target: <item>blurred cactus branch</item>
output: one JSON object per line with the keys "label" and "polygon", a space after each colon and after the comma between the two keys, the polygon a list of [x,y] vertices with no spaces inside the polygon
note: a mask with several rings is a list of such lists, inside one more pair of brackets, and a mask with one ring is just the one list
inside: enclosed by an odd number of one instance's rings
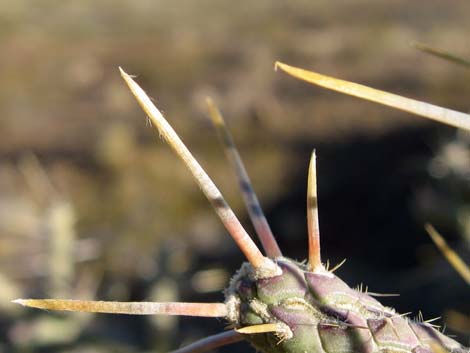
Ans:
{"label": "blurred cactus branch", "polygon": [[18,164],[18,169],[35,198],[39,204],[49,204],[51,201],[60,197],[58,192],[55,188],[46,171],[36,155],[32,153],[26,153],[20,160]]}
{"label": "blurred cactus branch", "polygon": [[51,295],[61,297],[70,295],[71,289],[71,282],[74,275],[74,269],[75,263],[73,254],[76,243],[76,237],[75,224],[76,214],[73,205],[56,189],[47,172],[37,157],[31,153],[27,153],[20,161],[18,165],[18,169],[23,176],[35,199],[40,208],[44,210],[43,225],[43,231],[47,237],[50,252],[48,257],[49,273],[49,291]]}

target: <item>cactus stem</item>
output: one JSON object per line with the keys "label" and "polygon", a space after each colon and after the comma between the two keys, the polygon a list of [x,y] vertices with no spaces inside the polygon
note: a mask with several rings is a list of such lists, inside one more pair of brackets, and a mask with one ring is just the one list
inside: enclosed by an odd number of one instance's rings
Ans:
{"label": "cactus stem", "polygon": [[201,189],[214,208],[217,214],[228,231],[248,260],[257,271],[260,278],[277,275],[282,272],[276,264],[268,258],[264,257],[256,245],[245,230],[236,216],[225,200],[221,193],[213,182],[182,141],[145,92],[129,75],[119,68],[122,77],[141,107],[151,120],[158,130],[161,135],[174,151],[182,160],[190,171]]}
{"label": "cactus stem", "polygon": [[444,347],[440,344],[435,342],[431,342],[430,345],[431,349],[433,353],[449,353],[449,350]]}
{"label": "cactus stem", "polygon": [[238,333],[234,330],[229,331],[210,336],[202,339],[172,352],[170,353],[201,353],[234,343],[238,342],[243,340],[243,336]]}
{"label": "cactus stem", "polygon": [[249,215],[257,234],[268,257],[273,258],[283,256],[264,214],[245,168],[242,160],[237,150],[236,146],[220,111],[211,98],[207,96],[206,101],[208,106],[209,114],[218,134],[219,138],[223,145],[225,152],[235,171],[238,181]]}
{"label": "cactus stem", "polygon": [[312,153],[310,162],[308,175],[307,200],[307,214],[308,236],[308,244],[309,248],[308,261],[310,271],[323,270],[324,268],[321,262],[320,243],[320,233],[319,228],[318,207],[317,188],[316,167],[316,156],[315,149]]}
{"label": "cactus stem", "polygon": [[405,97],[372,88],[351,82],[334,78],[311,71],[309,71],[294,67],[279,62],[275,62],[275,69],[279,68],[292,76],[310,83],[329,89],[368,100],[425,117],[451,126],[470,131],[470,115],[460,112]]}
{"label": "cactus stem", "polygon": [[354,324],[350,324],[345,322],[340,322],[342,323],[322,323],[323,326],[336,327],[336,328],[347,327],[359,329],[369,330],[369,327],[365,326],[358,325]]}
{"label": "cactus stem", "polygon": [[25,306],[47,310],[85,312],[119,314],[142,315],[173,315],[186,316],[209,317],[226,317],[227,313],[226,305],[222,303],[181,303],[169,302],[165,303],[149,302],[124,302],[102,301],[70,300],[66,299],[16,299],[11,302]]}

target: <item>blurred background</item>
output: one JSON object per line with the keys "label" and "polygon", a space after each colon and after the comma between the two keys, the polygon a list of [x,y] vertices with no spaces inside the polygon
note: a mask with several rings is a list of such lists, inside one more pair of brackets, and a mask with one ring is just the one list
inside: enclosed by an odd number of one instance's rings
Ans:
{"label": "blurred background", "polygon": [[[253,234],[232,172],[208,118],[204,97],[211,95],[223,111],[284,255],[300,260],[306,257],[305,203],[307,168],[311,150],[316,147],[323,258],[335,264],[347,257],[348,262],[336,273],[352,286],[364,283],[373,292],[400,293],[400,297],[385,298],[381,301],[413,316],[422,310],[425,319],[443,315],[439,323],[468,346],[470,327],[470,289],[435,249],[422,225],[430,221],[470,264],[470,138],[454,129],[400,112],[314,87],[272,70],[276,60],[466,112],[470,110],[470,70],[419,52],[410,43],[421,42],[470,58],[470,1],[440,1],[306,1],[124,0],[53,1],[0,0],[1,79],[0,84],[0,352],[62,352],[85,353],[120,352],[163,352],[223,330],[225,322],[213,319],[121,316],[42,312],[12,305],[9,300],[20,297],[92,299],[130,301],[223,301],[223,288],[244,259],[185,168],[153,130],[118,75],[118,66],[137,76],[137,81],[148,91],[221,190],[246,227]],[[242,343],[219,350],[224,352],[255,351]]]}

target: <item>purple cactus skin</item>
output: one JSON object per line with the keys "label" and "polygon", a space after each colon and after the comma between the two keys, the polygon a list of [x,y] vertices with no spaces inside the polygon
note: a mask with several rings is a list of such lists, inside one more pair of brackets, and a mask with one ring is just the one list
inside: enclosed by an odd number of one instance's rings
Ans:
{"label": "purple cactus skin", "polygon": [[228,319],[235,328],[271,323],[277,323],[280,331],[272,333],[243,334],[260,351],[268,353],[301,353],[305,352],[326,353],[357,353],[393,352],[433,353],[435,344],[452,353],[470,352],[457,342],[444,335],[427,323],[415,322],[386,307],[369,295],[352,289],[333,273],[326,270],[310,272],[306,266],[286,258],[279,258],[275,261],[282,270],[282,274],[271,278],[256,279],[250,264],[245,263],[232,280],[226,292],[226,304],[228,308]]}

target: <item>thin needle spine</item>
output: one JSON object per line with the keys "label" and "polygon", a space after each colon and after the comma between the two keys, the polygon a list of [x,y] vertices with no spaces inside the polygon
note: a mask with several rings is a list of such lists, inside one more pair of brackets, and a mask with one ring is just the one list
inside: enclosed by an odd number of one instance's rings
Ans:
{"label": "thin needle spine", "polygon": [[319,226],[318,207],[317,188],[316,165],[316,153],[313,151],[310,162],[308,175],[307,198],[307,214],[308,236],[308,264],[311,271],[322,270],[324,269],[321,262],[320,243],[320,233]]}
{"label": "thin needle spine", "polygon": [[138,315],[172,315],[185,316],[208,317],[226,317],[227,313],[226,305],[222,303],[192,303],[170,302],[126,302],[104,301],[70,300],[68,299],[17,299],[12,302],[25,306],[46,310],[83,312]]}
{"label": "thin needle spine", "polygon": [[228,231],[248,260],[257,272],[256,277],[269,277],[280,274],[281,270],[274,262],[263,256],[261,252],[245,230],[232,210],[227,203],[219,190],[207,174],[184,144],[176,133],[141,87],[126,73],[119,67],[122,76],[129,88],[141,107],[158,130],[161,135],[174,151],[182,160],[190,171],[203,192],[214,208],[217,214]]}
{"label": "thin needle spine", "polygon": [[347,260],[346,258],[344,259],[339,263],[333,267],[333,268],[328,271],[332,273],[333,273],[337,270],[342,267]]}
{"label": "thin needle spine", "polygon": [[283,256],[264,214],[256,194],[253,189],[252,184],[232,137],[220,111],[209,96],[206,100],[208,106],[209,114],[218,134],[219,138],[223,145],[225,152],[235,171],[249,215],[257,234],[268,257],[273,258]]}
{"label": "thin needle spine", "polygon": [[346,94],[378,103],[428,118],[451,126],[470,131],[470,115],[424,102],[408,98],[355,83],[331,77],[314,72],[291,66],[280,62],[275,62],[275,69],[279,68],[290,75],[297,78],[316,85]]}

